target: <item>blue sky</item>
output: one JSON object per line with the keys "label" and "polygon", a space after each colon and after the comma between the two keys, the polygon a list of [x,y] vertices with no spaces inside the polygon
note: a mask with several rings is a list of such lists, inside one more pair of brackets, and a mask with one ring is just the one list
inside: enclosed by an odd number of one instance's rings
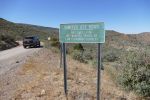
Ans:
{"label": "blue sky", "polygon": [[91,22],[105,22],[105,28],[108,30],[115,30],[124,33],[135,33],[146,32],[150,32],[150,0],[0,0],[0,17],[17,23],[25,23],[38,25],[50,27],[58,27],[59,29],[59,24],[66,23]]}

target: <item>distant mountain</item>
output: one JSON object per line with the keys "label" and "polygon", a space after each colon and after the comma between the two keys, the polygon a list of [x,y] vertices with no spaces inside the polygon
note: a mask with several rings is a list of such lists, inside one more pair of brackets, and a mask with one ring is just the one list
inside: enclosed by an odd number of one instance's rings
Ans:
{"label": "distant mountain", "polygon": [[34,25],[28,24],[16,23],[19,25],[25,27],[30,27],[34,29],[46,32],[50,33],[49,32],[53,31],[52,34],[54,32],[55,34],[55,31],[57,35],[59,30],[58,28],[46,27]]}
{"label": "distant mountain", "polygon": [[137,35],[138,40],[146,42],[149,42],[150,44],[150,32],[142,32],[144,33],[139,33],[141,34]]}
{"label": "distant mountain", "polygon": [[42,39],[47,39],[47,37],[52,36],[58,36],[58,34],[59,30],[56,28],[47,27],[32,25],[26,24],[14,23],[6,20],[2,18],[0,18],[0,34],[7,34],[12,36],[16,38],[17,39],[22,39],[23,36],[33,35],[37,35],[38,36]]}
{"label": "distant mountain", "polygon": [[134,40],[139,44],[141,45],[139,46],[150,46],[150,32],[145,32],[137,34],[132,34],[128,35],[130,38],[130,40]]}
{"label": "distant mountain", "polygon": [[106,44],[107,42],[109,46],[110,45],[113,44],[111,45],[116,44],[114,45],[119,44],[117,45],[121,44],[125,44],[125,42],[129,42],[128,39],[129,41],[129,36],[125,34],[118,32],[117,32],[113,30],[107,30],[106,33]]}

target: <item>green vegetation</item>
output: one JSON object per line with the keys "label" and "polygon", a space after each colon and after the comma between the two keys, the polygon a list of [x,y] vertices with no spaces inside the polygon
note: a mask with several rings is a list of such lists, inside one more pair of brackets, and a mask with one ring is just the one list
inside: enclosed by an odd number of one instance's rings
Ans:
{"label": "green vegetation", "polygon": [[74,50],[72,54],[73,59],[74,59],[82,63],[87,63],[87,61],[84,56],[83,54],[84,53],[78,50]]}
{"label": "green vegetation", "polygon": [[14,38],[12,36],[3,34],[0,34],[0,51],[3,50],[4,50],[20,45],[16,42],[15,42]]}
{"label": "green vegetation", "polygon": [[59,39],[55,37],[52,37],[50,41],[51,46],[55,47],[60,48],[60,46]]}
{"label": "green vegetation", "polygon": [[81,43],[80,43],[78,44],[77,44],[73,47],[75,51],[76,50],[84,51],[84,49]]}
{"label": "green vegetation", "polygon": [[126,88],[126,89],[135,91],[137,93],[143,96],[150,96],[150,54],[149,52],[137,51],[139,52],[135,51],[133,52],[129,52],[125,57],[124,55],[125,59],[121,62],[125,62],[121,65],[123,65],[123,68],[119,76],[119,80],[118,80],[120,84]]}
{"label": "green vegetation", "polygon": [[82,63],[87,63],[91,60],[93,60],[93,57],[91,53],[93,51],[86,51],[86,50],[80,42],[79,44],[75,44],[73,47],[73,50],[71,56],[72,54],[73,59],[80,61]]}
{"label": "green vegetation", "polygon": [[109,47],[109,49],[106,49],[103,56],[103,61],[108,62],[113,62],[118,61],[122,52],[122,50],[112,47]]}

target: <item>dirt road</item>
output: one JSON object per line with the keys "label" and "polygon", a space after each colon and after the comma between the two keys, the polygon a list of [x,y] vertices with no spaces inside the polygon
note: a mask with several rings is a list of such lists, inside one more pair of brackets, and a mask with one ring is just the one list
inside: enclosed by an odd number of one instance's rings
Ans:
{"label": "dirt road", "polygon": [[32,48],[24,49],[23,46],[19,46],[8,50],[1,51],[0,54],[0,75],[1,75],[18,66],[24,63],[27,58],[31,56],[32,53],[33,55],[33,53],[38,51],[42,48]]}

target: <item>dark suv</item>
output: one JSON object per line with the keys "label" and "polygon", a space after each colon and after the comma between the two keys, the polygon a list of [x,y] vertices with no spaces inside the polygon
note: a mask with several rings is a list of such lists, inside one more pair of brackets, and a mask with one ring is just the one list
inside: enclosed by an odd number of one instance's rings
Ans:
{"label": "dark suv", "polygon": [[23,47],[26,48],[27,46],[30,47],[40,47],[40,41],[38,37],[36,36],[27,36],[23,38]]}

